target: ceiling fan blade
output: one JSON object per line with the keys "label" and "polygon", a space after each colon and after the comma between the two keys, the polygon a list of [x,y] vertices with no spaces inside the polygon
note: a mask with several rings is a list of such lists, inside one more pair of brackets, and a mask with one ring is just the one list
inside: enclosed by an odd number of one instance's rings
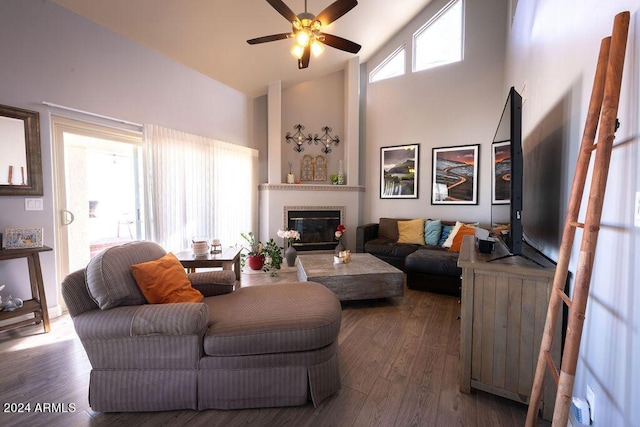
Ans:
{"label": "ceiling fan blade", "polygon": [[267,4],[268,3],[279,13],[286,19],[291,23],[298,20],[297,15],[281,0],[267,0]]}
{"label": "ceiling fan blade", "polygon": [[323,43],[327,45],[335,48],[341,50],[352,53],[358,53],[361,48],[361,45],[346,39],[340,37],[324,33],[319,34],[324,37]]}
{"label": "ceiling fan blade", "polygon": [[320,21],[324,27],[325,26],[336,20],[345,14],[352,9],[358,4],[356,0],[337,0],[322,11],[317,15],[316,19]]}
{"label": "ceiling fan blade", "polygon": [[281,34],[277,34],[266,36],[260,37],[248,40],[247,39],[247,43],[251,45],[263,43],[280,40],[284,39],[289,38],[291,34],[289,33],[279,33]]}
{"label": "ceiling fan blade", "polygon": [[310,52],[310,47],[311,46],[307,45],[304,50],[304,51],[303,55],[301,59],[298,59],[298,68],[301,69],[307,68],[309,65],[311,50]]}

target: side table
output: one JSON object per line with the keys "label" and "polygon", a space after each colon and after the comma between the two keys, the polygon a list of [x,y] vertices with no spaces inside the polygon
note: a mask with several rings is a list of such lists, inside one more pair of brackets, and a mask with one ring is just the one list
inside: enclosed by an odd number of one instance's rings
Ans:
{"label": "side table", "polygon": [[52,248],[44,246],[37,248],[13,249],[0,249],[0,261],[23,258],[27,258],[30,281],[32,299],[25,300],[23,306],[13,311],[0,311],[0,321],[10,319],[27,314],[34,313],[34,318],[15,322],[0,327],[0,331],[11,329],[29,324],[42,322],[46,333],[50,332],[50,324],[41,269],[39,254],[41,252],[51,251]]}
{"label": "side table", "polygon": [[175,254],[185,269],[189,269],[189,272],[194,272],[196,268],[210,268],[221,267],[225,270],[234,270],[236,278],[239,285],[241,277],[241,269],[240,256],[241,248],[232,247],[222,249],[222,252],[213,254],[211,253],[201,256],[195,256],[192,250],[187,250],[179,252]]}

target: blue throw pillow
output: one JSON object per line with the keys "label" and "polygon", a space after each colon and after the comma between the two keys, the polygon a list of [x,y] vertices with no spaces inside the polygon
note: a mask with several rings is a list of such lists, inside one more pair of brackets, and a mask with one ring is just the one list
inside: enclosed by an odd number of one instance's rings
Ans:
{"label": "blue throw pillow", "polygon": [[444,225],[443,224],[440,238],[438,242],[438,246],[442,247],[454,227],[455,226],[448,225]]}
{"label": "blue throw pillow", "polygon": [[425,229],[424,236],[426,245],[434,245],[432,246],[438,245],[442,229],[441,219],[436,220],[425,220]]}

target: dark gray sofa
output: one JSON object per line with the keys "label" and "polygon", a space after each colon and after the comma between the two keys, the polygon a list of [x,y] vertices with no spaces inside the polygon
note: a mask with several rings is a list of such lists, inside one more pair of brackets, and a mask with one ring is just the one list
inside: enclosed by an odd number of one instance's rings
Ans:
{"label": "dark gray sofa", "polygon": [[[403,219],[387,218],[381,218],[379,223],[371,223],[358,226],[356,232],[356,252],[369,253],[405,272],[407,276],[407,286],[411,289],[460,296],[461,278],[461,269],[457,266],[458,252],[450,252],[445,248],[439,246],[398,243],[397,222]],[[442,221],[443,225],[455,226],[455,221]]]}

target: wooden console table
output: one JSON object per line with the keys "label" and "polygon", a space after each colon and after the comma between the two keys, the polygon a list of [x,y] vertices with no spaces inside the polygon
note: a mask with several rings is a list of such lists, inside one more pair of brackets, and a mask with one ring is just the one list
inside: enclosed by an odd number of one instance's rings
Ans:
{"label": "wooden console table", "polygon": [[51,248],[46,246],[38,248],[14,249],[0,249],[0,261],[14,259],[27,258],[31,289],[32,299],[25,300],[23,306],[13,311],[0,311],[0,321],[1,321],[32,313],[34,314],[34,318],[15,322],[0,327],[0,331],[6,330],[34,323],[43,323],[45,332],[50,332],[50,326],[39,255],[40,252],[51,251]]}
{"label": "wooden console table", "polygon": [[[514,256],[488,262],[509,253],[503,242],[496,242],[496,251],[490,254],[479,253],[473,236],[465,236],[457,265],[462,268],[460,364],[459,370],[460,390],[467,393],[473,388],[508,398],[525,404],[529,402],[555,269],[555,265],[524,244],[522,253],[529,258]],[[556,384],[547,370],[543,393],[543,418],[550,420],[553,414]],[[558,321],[551,354],[556,366],[560,366],[561,321]]]}

